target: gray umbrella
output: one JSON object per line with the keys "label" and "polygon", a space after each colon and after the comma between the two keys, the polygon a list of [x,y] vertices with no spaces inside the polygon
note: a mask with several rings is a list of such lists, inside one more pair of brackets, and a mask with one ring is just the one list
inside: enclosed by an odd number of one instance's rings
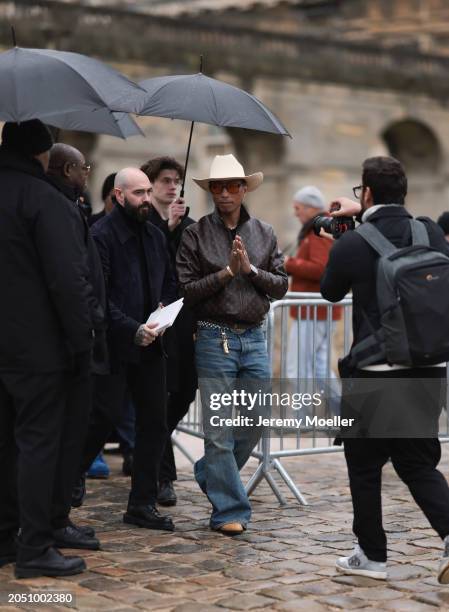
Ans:
{"label": "gray umbrella", "polygon": [[51,115],[93,110],[105,107],[112,111],[132,112],[142,105],[142,97],[144,93],[140,87],[107,65],[97,60],[75,53],[41,49],[25,49],[17,47],[0,54],[0,120],[19,122],[34,118],[38,118],[44,121]]}
{"label": "gray umbrella", "polygon": [[112,112],[106,109],[99,109],[94,111],[80,111],[68,113],[61,113],[48,116],[45,120],[48,124],[61,129],[83,131],[110,135],[122,138],[126,138],[137,135],[145,135],[135,121],[127,113]]}
{"label": "gray umbrella", "polygon": [[201,71],[197,74],[156,77],[138,83],[147,93],[143,104],[136,112],[137,114],[187,120],[192,122],[190,130],[181,195],[183,197],[185,180],[190,151],[194,123],[198,122],[223,127],[235,127],[288,136],[291,136],[280,120],[255,96],[241,89],[221,81],[205,76]]}
{"label": "gray umbrella", "polygon": [[277,117],[259,100],[253,95],[241,89],[221,81],[206,76],[200,72],[192,75],[181,75],[158,77],[146,80],[139,83],[147,92],[144,103],[136,113],[142,115],[158,116],[174,119],[180,119],[223,127],[232,127],[243,128],[283,135],[290,136],[289,132]]}

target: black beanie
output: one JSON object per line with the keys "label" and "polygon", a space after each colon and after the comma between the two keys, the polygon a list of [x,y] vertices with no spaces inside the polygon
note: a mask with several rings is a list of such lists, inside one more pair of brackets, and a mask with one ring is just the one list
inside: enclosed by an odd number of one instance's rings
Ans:
{"label": "black beanie", "polygon": [[44,123],[37,119],[33,119],[19,123],[8,122],[4,124],[2,132],[2,148],[11,151],[32,157],[48,151],[53,146],[53,138],[51,132]]}

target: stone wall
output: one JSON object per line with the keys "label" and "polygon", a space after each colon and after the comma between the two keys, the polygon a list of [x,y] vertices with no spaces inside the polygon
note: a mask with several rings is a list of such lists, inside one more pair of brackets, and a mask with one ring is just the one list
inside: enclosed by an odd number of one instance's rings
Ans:
{"label": "stone wall", "polygon": [[[262,169],[266,178],[262,188],[247,198],[251,211],[273,224],[283,247],[294,240],[298,228],[291,212],[291,196],[302,184],[317,183],[328,199],[340,194],[351,195],[351,187],[360,182],[360,161],[369,156],[393,151],[405,162],[410,180],[408,203],[412,212],[434,216],[449,206],[448,149],[449,145],[448,74],[449,7],[446,0],[369,0],[265,3],[261,1],[244,12],[238,2],[226,12],[189,13],[190,2],[178,3],[186,14],[174,19],[135,12],[129,2],[112,9],[107,2],[85,7],[82,1],[59,2],[52,0],[0,0],[0,44],[10,45],[10,22],[16,23],[18,41],[21,46],[49,46],[91,54],[116,63],[118,68],[136,80],[161,74],[195,72],[200,52],[206,53],[205,71],[254,93],[279,115],[290,131],[293,139],[196,125],[185,195],[196,218],[211,210],[207,196],[192,183],[191,176],[207,176],[212,155],[234,151],[250,173]],[[82,148],[93,165],[91,188],[97,207],[101,182],[108,173],[126,165],[139,165],[151,156],[171,154],[183,161],[190,127],[186,122],[155,118],[138,119],[148,138],[133,138],[126,142],[109,137],[71,138],[72,143]]]}
{"label": "stone wall", "polygon": [[[264,184],[258,191],[248,196],[248,205],[253,213],[273,224],[283,247],[294,241],[298,228],[291,212],[291,196],[301,186],[312,183],[320,187],[328,200],[339,195],[351,196],[352,186],[360,184],[360,164],[368,156],[390,153],[383,136],[386,130],[406,119],[412,125],[425,126],[433,136],[438,149],[430,166],[429,142],[424,143],[422,161],[419,156],[420,142],[400,141],[398,150],[410,165],[408,206],[413,213],[428,215],[434,218],[441,212],[449,209],[449,112],[437,102],[426,97],[382,91],[363,90],[327,84],[255,79],[253,92],[274,109],[286,124],[293,138],[256,134],[239,130],[223,130],[204,125],[196,125],[186,187],[186,197],[196,218],[210,210],[207,195],[193,184],[191,176],[207,176],[212,155],[232,152],[240,158],[248,172],[262,170],[265,175]],[[137,137],[125,142],[109,137],[100,137],[93,155],[95,170],[93,177],[93,193],[97,197],[102,178],[108,173],[127,164],[140,164],[152,155],[171,154],[183,161],[187,144],[189,123],[157,118],[140,118],[139,122],[148,136],[144,139]],[[414,150],[407,156],[406,143]],[[222,74],[223,80],[231,80],[230,75]]]}

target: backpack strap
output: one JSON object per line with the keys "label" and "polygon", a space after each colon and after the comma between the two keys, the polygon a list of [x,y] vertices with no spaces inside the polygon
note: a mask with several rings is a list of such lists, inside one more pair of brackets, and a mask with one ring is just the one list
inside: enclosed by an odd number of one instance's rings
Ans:
{"label": "backpack strap", "polygon": [[350,359],[349,364],[353,367],[359,369],[382,360],[386,362],[386,353],[385,338],[383,330],[381,329],[365,338],[352,347],[349,355]]}
{"label": "backpack strap", "polygon": [[416,246],[420,245],[429,247],[430,243],[427,229],[424,223],[418,220],[414,219],[410,219],[410,223],[412,239],[412,245]]}
{"label": "backpack strap", "polygon": [[367,222],[358,226],[355,231],[381,256],[387,256],[392,254],[398,250],[371,222]]}

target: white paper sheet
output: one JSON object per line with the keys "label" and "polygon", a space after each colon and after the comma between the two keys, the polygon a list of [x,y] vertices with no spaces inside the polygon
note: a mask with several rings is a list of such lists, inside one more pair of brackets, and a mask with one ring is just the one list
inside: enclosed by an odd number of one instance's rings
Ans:
{"label": "white paper sheet", "polygon": [[159,333],[172,326],[178,315],[183,305],[183,298],[178,300],[163,308],[158,309],[151,313],[146,323],[157,323],[158,327],[154,329]]}

